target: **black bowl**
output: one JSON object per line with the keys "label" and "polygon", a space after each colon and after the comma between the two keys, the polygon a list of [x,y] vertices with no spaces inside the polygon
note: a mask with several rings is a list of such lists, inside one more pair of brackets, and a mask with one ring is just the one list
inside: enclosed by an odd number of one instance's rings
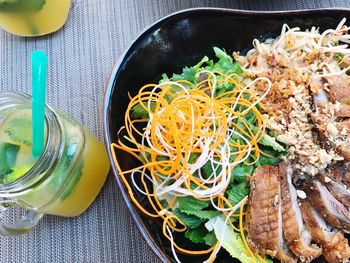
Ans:
{"label": "black bowl", "polygon": [[[233,51],[239,51],[243,52],[252,47],[251,41],[255,38],[262,39],[275,36],[279,34],[284,23],[304,29],[316,26],[322,29],[335,28],[343,17],[349,18],[350,9],[346,10],[333,9],[294,11],[290,12],[262,12],[207,8],[200,8],[182,11],[171,15],[157,22],[147,29],[134,41],[120,58],[113,69],[105,99],[104,115],[106,144],[109,145],[117,140],[117,132],[124,122],[124,114],[129,101],[128,92],[132,95],[136,93],[143,84],[158,82],[162,73],[180,72],[183,67],[192,65],[199,61],[204,55],[213,56],[212,46],[223,48],[229,53]],[[158,222],[146,217],[132,204],[124,186],[119,177],[115,166],[112,160],[111,150],[109,148],[109,155],[119,188],[135,223],[144,238],[154,252],[164,262],[175,262],[171,252],[169,242],[163,238]],[[129,169],[134,167],[136,163],[129,155],[122,152],[117,152],[118,161],[123,169]],[[179,254],[181,262],[203,262],[207,257],[196,257]],[[234,262],[227,254],[221,253],[218,262]],[[145,207],[148,203],[143,199]]]}

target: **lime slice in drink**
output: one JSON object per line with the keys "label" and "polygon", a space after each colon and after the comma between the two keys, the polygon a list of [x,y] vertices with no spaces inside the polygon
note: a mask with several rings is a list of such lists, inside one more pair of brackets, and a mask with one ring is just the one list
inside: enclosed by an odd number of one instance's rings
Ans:
{"label": "lime slice in drink", "polygon": [[3,183],[6,184],[13,182],[24,175],[26,173],[32,168],[32,165],[27,165],[22,167],[21,167],[6,175],[3,179]]}

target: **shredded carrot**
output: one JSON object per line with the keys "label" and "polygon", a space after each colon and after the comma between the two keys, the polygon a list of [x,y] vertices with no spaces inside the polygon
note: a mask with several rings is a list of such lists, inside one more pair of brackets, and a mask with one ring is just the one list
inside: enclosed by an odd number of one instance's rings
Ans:
{"label": "shredded carrot", "polygon": [[[159,84],[150,84],[143,86],[134,98],[129,95],[130,101],[125,114],[124,125],[118,132],[118,141],[110,145],[114,163],[132,201],[145,215],[154,218],[160,218],[163,222],[163,234],[174,246],[179,251],[193,255],[211,254],[208,262],[214,262],[219,243],[205,250],[195,251],[184,249],[175,243],[173,236],[168,233],[177,233],[187,231],[187,225],[171,211],[176,207],[177,199],[182,196],[192,196],[200,200],[211,201],[224,215],[238,218],[238,227],[229,220],[228,221],[232,228],[240,234],[250,256],[255,257],[245,239],[243,223],[245,213],[243,209],[245,202],[240,206],[239,213],[234,214],[235,206],[223,195],[230,183],[232,171],[237,164],[242,163],[253,165],[263,153],[259,148],[258,144],[265,132],[265,126],[263,117],[257,107],[262,107],[260,99],[254,88],[246,88],[241,82],[240,77],[234,74],[228,75],[214,70],[207,79],[195,85],[187,81],[171,81]],[[124,151],[140,162],[140,166],[130,169],[122,169],[120,161],[117,157],[117,151]],[[148,114],[148,119],[134,119],[132,115],[132,109],[137,105]],[[231,83],[235,88],[222,94],[215,96],[216,87],[221,83]],[[212,164],[213,174],[208,177],[202,176],[200,168],[205,163],[208,159]],[[134,192],[139,192],[147,197],[148,207],[140,202]],[[246,118],[254,116],[256,129],[252,129]],[[215,168],[220,163],[221,171],[216,173]],[[247,161],[250,156],[253,161]],[[251,175],[245,175],[250,179]]]}

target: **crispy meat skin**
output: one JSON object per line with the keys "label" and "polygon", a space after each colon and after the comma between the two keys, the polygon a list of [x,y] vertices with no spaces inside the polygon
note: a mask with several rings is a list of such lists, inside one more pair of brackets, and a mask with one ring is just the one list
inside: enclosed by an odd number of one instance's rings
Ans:
{"label": "crispy meat skin", "polygon": [[331,178],[324,176],[326,175],[320,174],[318,177],[318,179],[322,184],[326,186],[328,191],[341,203],[346,206],[350,207],[350,193],[344,186],[341,182],[339,183],[334,180]]}
{"label": "crispy meat skin", "polygon": [[343,232],[338,232],[330,243],[324,246],[323,247],[323,254],[326,260],[331,263],[342,263],[349,262],[350,252],[348,241],[344,236]]}
{"label": "crispy meat skin", "polygon": [[331,263],[337,263],[348,262],[350,255],[350,248],[347,240],[342,232],[337,230],[332,229],[328,226],[324,222],[322,217],[315,211],[308,200],[301,200],[301,209],[304,221],[311,235],[313,240],[322,246],[322,253],[326,260]]}
{"label": "crispy meat skin", "polygon": [[296,261],[289,253],[288,249],[284,244],[281,224],[282,224],[280,208],[280,190],[278,174],[278,167],[266,165],[257,168],[254,173],[254,176],[251,182],[251,189],[247,216],[248,228],[248,241],[251,248],[256,252],[262,255],[266,254],[276,258],[284,262],[291,263]]}
{"label": "crispy meat skin", "polygon": [[317,180],[310,180],[305,188],[304,188],[307,192],[308,200],[310,200],[311,204],[317,211],[317,212],[321,214],[330,225],[340,228],[347,232],[350,232],[350,210],[341,203],[328,191],[327,187],[323,185]]}
{"label": "crispy meat skin", "polygon": [[296,190],[292,184],[291,180],[291,176],[293,172],[286,163],[281,163],[279,167],[280,182],[281,186],[282,206],[283,230],[286,242],[294,254],[299,257],[303,261],[310,261],[320,256],[322,251],[319,247],[313,246],[308,238],[311,237],[307,230],[304,226],[298,201]]}
{"label": "crispy meat skin", "polygon": [[[328,136],[326,131],[327,129],[327,125],[331,122],[329,118],[325,114],[317,113],[311,113],[310,116],[319,134],[320,142],[324,148],[329,148],[330,144]],[[337,146],[336,149],[337,153],[343,157],[345,161],[350,161],[350,147],[349,143],[344,142],[344,144]],[[347,121],[334,122],[336,128],[337,128],[338,132],[341,132],[345,127],[347,131],[347,136],[349,136],[350,134],[350,120],[345,120]]]}
{"label": "crispy meat skin", "polygon": [[349,118],[350,116],[350,105],[342,103],[341,103],[339,108],[340,109],[335,112],[335,116],[341,118]]}
{"label": "crispy meat skin", "polygon": [[334,180],[335,182],[340,183],[344,185],[348,188],[350,189],[350,167],[349,163],[341,163],[339,162],[332,165],[327,168],[323,175],[328,177]]}
{"label": "crispy meat skin", "polygon": [[338,102],[350,105],[350,88],[349,90],[350,84],[350,77],[345,74],[344,74],[337,76],[327,77],[325,78],[327,81],[329,85],[329,97],[330,101],[334,103],[338,101]]}

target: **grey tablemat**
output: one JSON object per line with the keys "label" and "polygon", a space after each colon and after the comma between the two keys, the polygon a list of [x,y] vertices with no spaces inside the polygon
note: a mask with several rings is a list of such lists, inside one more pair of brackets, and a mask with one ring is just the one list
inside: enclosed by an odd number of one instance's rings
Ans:
{"label": "grey tablemat", "polygon": [[[66,26],[57,33],[46,37],[27,39],[12,36],[4,32],[0,32],[0,90],[30,91],[30,66],[29,55],[32,50],[39,49],[46,51],[50,59],[48,87],[48,101],[66,111],[86,125],[89,130],[102,140],[102,108],[104,89],[114,62],[132,39],[144,28],[165,15],[185,8],[205,6],[266,10],[313,8],[320,7],[350,7],[350,1],[322,0],[267,0],[263,1],[253,0],[209,0],[205,1],[195,0],[188,1],[183,0],[75,0]],[[69,219],[50,216],[46,216],[35,230],[25,236],[13,238],[0,238],[0,262],[30,262],[76,262],[132,262],[145,263],[158,261],[144,243],[133,224],[130,223],[130,217],[116,188],[113,177],[109,176],[107,182],[100,195],[88,211],[79,218]]]}

